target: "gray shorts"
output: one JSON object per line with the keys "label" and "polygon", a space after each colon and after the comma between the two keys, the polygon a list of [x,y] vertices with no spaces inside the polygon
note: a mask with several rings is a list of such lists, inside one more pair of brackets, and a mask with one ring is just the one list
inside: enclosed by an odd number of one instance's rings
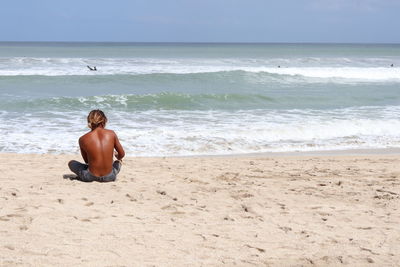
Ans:
{"label": "gray shorts", "polygon": [[92,174],[89,170],[89,165],[80,163],[80,162],[73,160],[68,163],[68,165],[71,171],[77,175],[76,179],[85,182],[91,182],[95,181],[102,182],[108,182],[115,181],[118,173],[120,172],[121,166],[121,162],[117,160],[113,162],[113,167],[111,172],[107,175],[99,177]]}

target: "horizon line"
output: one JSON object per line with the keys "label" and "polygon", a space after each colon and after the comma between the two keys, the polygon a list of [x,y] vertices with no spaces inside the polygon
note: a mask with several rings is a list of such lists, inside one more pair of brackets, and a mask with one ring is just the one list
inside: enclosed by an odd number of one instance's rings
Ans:
{"label": "horizon line", "polygon": [[78,43],[84,44],[82,43],[91,44],[89,43],[98,44],[105,44],[109,43],[118,44],[335,44],[342,45],[340,44],[355,45],[399,45],[400,43],[392,42],[220,42],[198,41],[139,41],[0,41],[0,43],[61,43],[73,43],[80,44]]}

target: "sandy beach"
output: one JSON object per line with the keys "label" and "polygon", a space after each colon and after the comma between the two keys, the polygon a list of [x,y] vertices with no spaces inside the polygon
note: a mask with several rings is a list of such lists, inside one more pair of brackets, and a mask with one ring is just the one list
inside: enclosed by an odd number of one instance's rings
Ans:
{"label": "sandy beach", "polygon": [[63,174],[69,174],[66,164],[69,159],[80,159],[79,156],[59,155],[1,154],[0,199],[0,266],[7,266],[245,266],[336,266],[340,265],[359,266],[394,266],[400,264],[400,156],[387,154],[353,155],[218,157],[143,158],[127,158],[116,183],[85,183],[63,179]]}

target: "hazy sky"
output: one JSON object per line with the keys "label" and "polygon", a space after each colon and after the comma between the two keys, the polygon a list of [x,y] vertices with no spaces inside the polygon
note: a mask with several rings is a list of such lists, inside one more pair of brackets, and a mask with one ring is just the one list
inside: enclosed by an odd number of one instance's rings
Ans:
{"label": "hazy sky", "polygon": [[0,10],[0,41],[113,41],[150,42],[347,42],[400,43],[400,0],[220,0],[53,0],[2,0]]}

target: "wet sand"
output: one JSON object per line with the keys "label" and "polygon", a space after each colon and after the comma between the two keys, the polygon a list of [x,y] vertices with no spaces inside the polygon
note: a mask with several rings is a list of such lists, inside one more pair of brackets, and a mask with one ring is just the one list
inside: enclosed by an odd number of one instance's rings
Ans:
{"label": "wet sand", "polygon": [[222,266],[336,266],[340,265],[359,266],[395,266],[400,264],[400,156],[395,154],[371,154],[358,155],[267,155],[215,157],[149,158],[127,158],[115,183],[84,183],[63,178],[63,174],[70,173],[66,165],[69,159],[81,159],[76,155],[50,155],[0,154],[0,266]]}

